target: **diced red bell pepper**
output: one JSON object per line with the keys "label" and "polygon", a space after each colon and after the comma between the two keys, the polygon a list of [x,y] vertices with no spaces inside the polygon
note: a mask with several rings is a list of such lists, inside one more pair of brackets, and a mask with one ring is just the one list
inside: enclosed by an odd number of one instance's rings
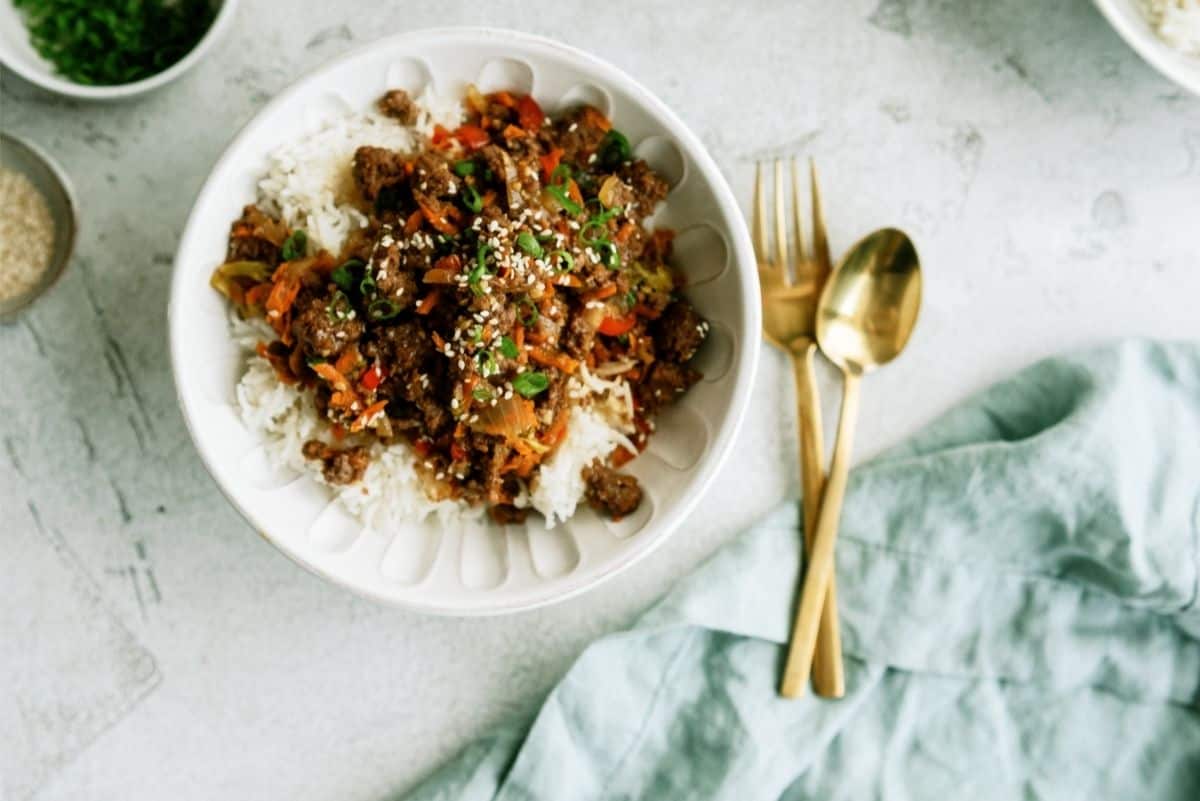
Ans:
{"label": "diced red bell pepper", "polygon": [[359,380],[360,385],[365,389],[369,391],[374,390],[380,385],[384,377],[382,370],[378,364],[372,364],[372,366],[365,371]]}
{"label": "diced red bell pepper", "polygon": [[465,448],[455,441],[450,447],[450,454],[453,460],[457,462],[466,460],[468,454]]}
{"label": "diced red bell pepper", "polygon": [[451,135],[450,131],[440,124],[435,124],[434,131],[431,141],[435,147],[440,147],[450,139]]}
{"label": "diced red bell pepper", "polygon": [[454,135],[467,150],[476,150],[481,148],[488,144],[490,140],[488,133],[482,128],[478,126],[470,124],[464,124],[455,130]]}
{"label": "diced red bell pepper", "polygon": [[531,95],[524,95],[517,102],[517,113],[520,126],[530,132],[537,132],[543,124],[546,115]]}
{"label": "diced red bell pepper", "polygon": [[618,318],[610,317],[606,317],[601,323],[598,328],[599,333],[609,336],[620,336],[629,332],[636,325],[637,319],[636,314],[631,313],[623,317]]}
{"label": "diced red bell pepper", "polygon": [[564,151],[560,148],[554,147],[548,153],[538,156],[542,170],[542,177],[544,182],[549,182],[554,171],[558,166]]}

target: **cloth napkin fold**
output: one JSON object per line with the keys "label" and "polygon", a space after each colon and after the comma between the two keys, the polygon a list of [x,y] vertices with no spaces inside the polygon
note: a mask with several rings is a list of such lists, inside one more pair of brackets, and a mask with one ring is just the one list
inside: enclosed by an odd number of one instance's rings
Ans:
{"label": "cloth napkin fold", "polygon": [[836,554],[848,691],[841,701],[780,699],[775,693],[799,567],[798,509],[787,503],[715,555],[625,630],[591,645],[549,696],[531,726],[499,730],[472,745],[407,796],[407,800],[760,799],[1200,799],[1200,347],[1136,341],[1038,363],[965,403],[904,444],[853,471]]}

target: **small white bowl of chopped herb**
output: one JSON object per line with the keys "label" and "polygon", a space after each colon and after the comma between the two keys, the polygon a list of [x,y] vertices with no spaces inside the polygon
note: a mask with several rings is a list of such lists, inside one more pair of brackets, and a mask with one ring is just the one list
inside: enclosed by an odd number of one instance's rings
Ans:
{"label": "small white bowl of chopped herb", "polygon": [[54,93],[86,100],[117,100],[147,93],[174,80],[199,62],[232,21],[237,0],[15,0],[0,0],[0,63],[29,82]]}

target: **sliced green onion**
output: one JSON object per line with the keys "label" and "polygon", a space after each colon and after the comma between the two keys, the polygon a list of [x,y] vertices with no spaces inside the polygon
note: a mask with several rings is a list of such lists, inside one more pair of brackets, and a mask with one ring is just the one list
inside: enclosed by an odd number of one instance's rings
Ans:
{"label": "sliced green onion", "polygon": [[538,372],[525,372],[516,376],[513,380],[513,390],[527,398],[531,398],[544,391],[549,387],[549,379],[544,373]]}
{"label": "sliced green onion", "polygon": [[331,280],[344,292],[351,292],[354,287],[354,282],[353,271],[364,267],[365,263],[358,259],[350,259],[335,269],[331,274]]}
{"label": "sliced green onion", "polygon": [[[592,246],[608,242],[608,230],[607,226],[604,222],[593,219],[588,222],[580,229],[579,234],[580,239],[587,245]],[[600,236],[592,236],[588,233],[593,229],[600,232]]]}
{"label": "sliced green onion", "polygon": [[552,172],[550,176],[550,183],[554,185],[564,184],[566,180],[570,178],[572,174],[571,168],[565,163],[559,163]]}
{"label": "sliced green onion", "polygon": [[577,215],[582,212],[583,208],[570,197],[567,189],[563,186],[556,185],[552,185],[545,188],[569,214]]}
{"label": "sliced green onion", "polygon": [[453,170],[455,174],[461,177],[465,177],[474,174],[476,170],[476,165],[473,161],[464,159],[456,162],[453,166]]}
{"label": "sliced green onion", "polygon": [[483,199],[475,187],[469,184],[464,184],[461,197],[465,207],[472,212],[477,213],[481,211],[483,207]]}
{"label": "sliced green onion", "polygon": [[610,129],[605,135],[598,149],[598,160],[601,165],[607,168],[612,168],[620,165],[630,160],[632,153],[629,141],[622,133],[615,129]]}
{"label": "sliced green onion", "polygon": [[573,256],[570,252],[563,250],[556,250],[551,255],[551,265],[560,272],[569,272],[574,270],[575,266],[575,260]]}
{"label": "sliced green onion", "polygon": [[476,358],[479,363],[479,370],[481,375],[485,377],[489,377],[500,371],[493,353],[488,349],[479,353]]}
{"label": "sliced green onion", "polygon": [[499,348],[501,354],[510,359],[516,359],[519,355],[519,350],[513,340],[507,336],[502,336]]}
{"label": "sliced green onion", "polygon": [[528,308],[528,314],[522,314],[521,321],[526,327],[530,327],[536,324],[540,316],[537,306],[533,302],[528,296],[522,296],[518,301],[518,306],[522,308]]}
{"label": "sliced green onion", "polygon": [[380,321],[390,319],[398,315],[401,310],[399,306],[388,298],[377,298],[369,304],[367,312],[370,319],[374,321]]}
{"label": "sliced green onion", "polygon": [[359,287],[360,292],[364,297],[372,295],[376,292],[377,288],[374,278],[369,268],[364,271],[364,276],[360,282]]}
{"label": "sliced green onion", "polygon": [[281,249],[281,254],[284,261],[292,261],[304,257],[307,253],[307,235],[304,229],[296,229],[284,242]]}
{"label": "sliced green onion", "polygon": [[483,326],[476,324],[471,330],[471,343],[476,344],[482,340],[483,330]]}
{"label": "sliced green onion", "polygon": [[485,402],[492,400],[493,396],[492,393],[488,387],[483,385],[478,385],[472,391],[472,396],[476,401]]}
{"label": "sliced green onion", "polygon": [[488,272],[486,262],[486,258],[489,252],[493,249],[492,246],[485,243],[481,243],[478,248],[476,258],[476,264],[468,275],[468,283],[473,293],[477,295],[484,294],[480,285],[483,275]]}
{"label": "sliced green onion", "polygon": [[339,289],[334,292],[329,303],[326,307],[326,315],[330,321],[341,321],[353,319],[354,309],[348,297]]}
{"label": "sliced green onion", "polygon": [[526,231],[522,231],[518,236],[516,242],[518,248],[528,255],[535,258],[539,257],[543,255],[543,250],[540,244],[532,234]]}
{"label": "sliced green onion", "polygon": [[598,244],[597,247],[601,255],[603,263],[611,269],[614,270],[620,269],[622,263],[619,251],[613,243],[605,241]]}

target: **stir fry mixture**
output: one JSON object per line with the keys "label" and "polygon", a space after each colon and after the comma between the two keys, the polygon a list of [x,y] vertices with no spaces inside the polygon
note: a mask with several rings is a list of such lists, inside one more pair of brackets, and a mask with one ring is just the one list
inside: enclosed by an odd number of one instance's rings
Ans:
{"label": "stir fry mixture", "polygon": [[[549,119],[532,97],[500,92],[484,95],[471,88],[466,95],[466,122],[452,132],[439,126],[416,154],[371,147],[358,148],[352,166],[359,204],[370,224],[352,234],[339,255],[308,247],[305,230],[293,230],[252,205],[232,227],[226,260],[211,281],[247,317],[263,317],[279,338],[258,345],[258,353],[272,363],[280,380],[313,391],[316,408],[329,422],[331,437],[306,443],[303,455],[320,462],[325,479],[334,485],[357,482],[369,463],[372,442],[408,442],[418,455],[418,469],[428,496],[485,504],[500,523],[524,520],[520,499],[566,435],[571,409],[589,394],[585,384],[593,376],[624,379],[632,392],[632,446],[644,450],[657,411],[679,398],[701,375],[688,364],[708,333],[708,325],[679,293],[680,279],[668,265],[674,232],[642,225],[668,191],[667,183],[631,153],[629,142],[597,108],[583,106]],[[626,446],[583,469],[590,505],[616,518],[633,513],[643,496],[636,479],[617,470],[634,456]],[[381,110],[406,124],[415,120],[415,107],[404,91],[390,91],[379,102]]]}

